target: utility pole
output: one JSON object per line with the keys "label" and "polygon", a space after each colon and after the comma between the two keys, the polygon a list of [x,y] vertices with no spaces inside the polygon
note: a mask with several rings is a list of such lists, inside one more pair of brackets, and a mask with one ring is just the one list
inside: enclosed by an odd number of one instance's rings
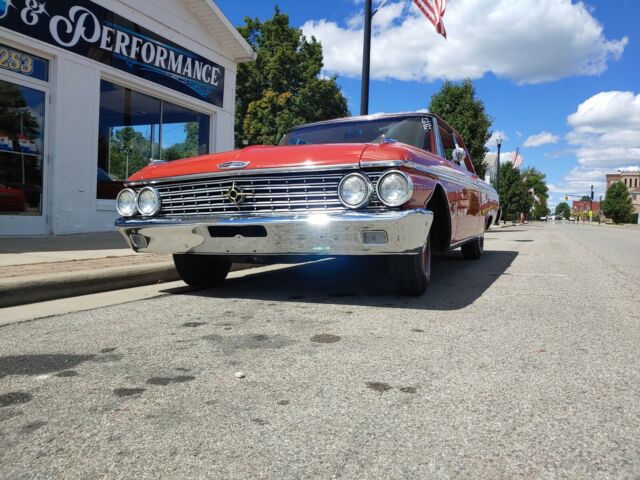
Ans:
{"label": "utility pole", "polygon": [[372,17],[373,17],[372,6],[372,0],[365,0],[365,11],[364,28],[363,51],[362,76],[360,111],[360,115],[368,115],[369,103],[369,88],[370,66],[371,29]]}
{"label": "utility pole", "polygon": [[[500,206],[500,156],[502,141],[502,137],[498,136],[496,140],[497,148],[497,159],[496,182],[496,188],[498,196],[498,207],[499,213],[497,216],[495,224],[498,225],[500,217],[502,216],[502,212]],[[506,224],[506,219],[505,222]]]}

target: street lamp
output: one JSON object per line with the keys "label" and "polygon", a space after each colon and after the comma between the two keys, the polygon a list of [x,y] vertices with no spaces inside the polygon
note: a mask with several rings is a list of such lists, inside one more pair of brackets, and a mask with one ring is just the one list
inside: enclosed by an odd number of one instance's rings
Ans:
{"label": "street lamp", "polygon": [[[497,159],[496,182],[496,188],[498,196],[499,210],[496,220],[495,224],[499,224],[499,220],[502,214],[500,207],[500,154],[502,142],[503,140],[501,136],[498,136],[496,140],[497,148]],[[505,222],[506,224],[506,219]]]}

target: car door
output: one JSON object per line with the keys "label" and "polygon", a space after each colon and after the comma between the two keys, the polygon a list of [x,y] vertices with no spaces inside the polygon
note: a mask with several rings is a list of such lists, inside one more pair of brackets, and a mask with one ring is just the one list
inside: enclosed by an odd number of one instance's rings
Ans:
{"label": "car door", "polygon": [[441,169],[442,174],[440,178],[446,188],[452,210],[452,243],[456,243],[474,235],[475,228],[473,215],[470,215],[470,205],[472,189],[470,189],[470,176],[466,166],[456,165],[453,161],[452,155],[453,151],[456,147],[456,143],[453,130],[442,121],[438,121],[438,127],[440,154],[445,160],[441,163],[445,168]]}
{"label": "car door", "polygon": [[465,219],[464,221],[466,238],[480,234],[484,231],[483,201],[482,192],[478,186],[478,178],[476,174],[470,157],[460,136],[454,130],[453,135],[453,140],[457,148],[463,149],[465,153],[465,160],[456,166],[466,176],[468,184],[465,188],[465,196],[467,199],[467,209],[465,213]]}

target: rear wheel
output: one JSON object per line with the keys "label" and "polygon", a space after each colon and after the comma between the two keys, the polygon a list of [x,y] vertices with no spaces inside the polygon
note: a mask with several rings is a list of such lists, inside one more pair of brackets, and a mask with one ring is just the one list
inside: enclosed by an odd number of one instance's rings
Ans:
{"label": "rear wheel", "polygon": [[231,263],[223,258],[217,256],[185,254],[177,254],[173,256],[175,266],[178,273],[182,280],[189,285],[198,287],[213,286],[218,286],[223,283],[231,267]]}
{"label": "rear wheel", "polygon": [[461,249],[464,259],[476,260],[480,258],[483,252],[484,240],[484,236],[481,236],[468,243],[462,245]]}
{"label": "rear wheel", "polygon": [[388,257],[388,267],[391,279],[394,286],[399,292],[405,295],[415,296],[419,296],[423,294],[430,283],[432,258],[430,237],[429,236],[420,254],[414,255],[398,255]]}

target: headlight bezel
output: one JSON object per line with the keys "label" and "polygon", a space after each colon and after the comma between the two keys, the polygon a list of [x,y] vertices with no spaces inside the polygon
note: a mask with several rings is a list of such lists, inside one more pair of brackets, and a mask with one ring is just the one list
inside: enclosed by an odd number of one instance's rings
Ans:
{"label": "headlight bezel", "polygon": [[[116,209],[121,216],[127,218],[133,217],[138,213],[137,198],[137,194],[134,189],[129,188],[125,188],[119,192],[116,198]],[[120,200],[121,196],[126,193],[132,194],[132,198],[133,210],[129,213],[124,212],[126,211],[120,209]]]}
{"label": "headlight bezel", "polygon": [[[337,191],[338,197],[341,203],[346,207],[350,209],[357,209],[366,206],[369,202],[374,191],[373,185],[371,181],[368,176],[363,173],[357,172],[346,174],[343,178],[342,178],[338,185]],[[360,178],[364,183],[366,187],[366,193],[363,199],[360,203],[356,204],[350,204],[343,199],[342,192],[342,188],[345,182],[349,179],[354,177]]]}
{"label": "headlight bezel", "polygon": [[[136,199],[136,206],[139,214],[146,217],[153,216],[157,214],[161,208],[161,201],[159,193],[156,189],[150,186],[146,186],[137,192]],[[140,205],[140,198],[144,191],[152,192],[156,201],[155,205],[153,210],[149,212],[143,211]]]}
{"label": "headlight bezel", "polygon": [[[413,197],[414,189],[414,185],[412,179],[406,172],[396,169],[392,169],[384,172],[379,178],[376,185],[376,194],[378,198],[385,206],[393,208],[399,207],[405,204]],[[405,194],[399,202],[389,202],[381,195],[380,190],[385,178],[393,174],[402,176],[406,182],[407,188]]]}

